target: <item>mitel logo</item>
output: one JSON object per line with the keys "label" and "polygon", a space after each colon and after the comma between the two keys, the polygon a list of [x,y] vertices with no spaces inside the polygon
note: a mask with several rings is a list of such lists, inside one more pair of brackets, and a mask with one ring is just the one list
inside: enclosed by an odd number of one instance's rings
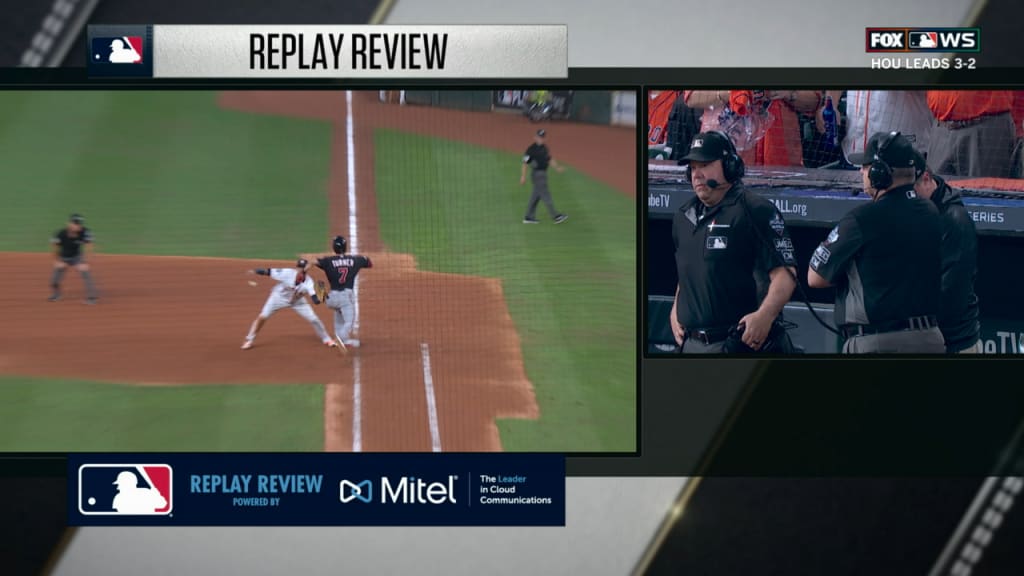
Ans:
{"label": "mitel logo", "polygon": [[[455,486],[458,476],[449,475],[446,482],[429,482],[412,476],[404,477],[394,481],[386,477],[381,477],[380,503],[409,504],[456,504],[455,493]],[[373,499],[373,484],[371,480],[364,480],[357,482],[343,479],[340,483],[340,500],[343,504],[357,500],[364,503],[371,503]]]}
{"label": "mitel logo", "polygon": [[938,53],[961,52],[980,52],[980,28],[866,28],[866,52],[927,52]]}
{"label": "mitel logo", "polygon": [[170,515],[173,507],[172,494],[172,468],[165,464],[86,464],[79,467],[78,476],[78,502],[79,512],[84,515]]}

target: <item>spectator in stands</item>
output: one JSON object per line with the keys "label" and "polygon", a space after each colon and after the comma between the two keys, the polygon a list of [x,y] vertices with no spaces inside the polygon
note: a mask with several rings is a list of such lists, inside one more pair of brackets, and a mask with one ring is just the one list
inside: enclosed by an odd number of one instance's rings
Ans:
{"label": "spectator in stands", "polygon": [[[934,119],[928,107],[925,91],[850,90],[846,92],[846,134],[842,142],[843,153],[848,162],[852,154],[864,154],[870,135],[880,132],[898,131],[917,149],[928,150],[929,137]],[[834,102],[838,105],[842,91],[828,91]],[[817,114],[819,131],[824,131],[821,108]]]}
{"label": "spectator in stands", "polygon": [[1015,127],[1016,136],[1014,152],[1012,156],[1013,170],[1010,177],[1016,178],[1020,178],[1024,177],[1024,90],[1013,91],[1013,102],[1011,113]]}
{"label": "spectator in stands", "polygon": [[1016,134],[1011,112],[1014,96],[1012,91],[963,90],[959,91],[936,90],[927,92],[927,102],[936,122],[931,135],[927,155],[930,165],[937,173],[960,176],[1007,178],[1013,173],[1012,158]]}
{"label": "spectator in stands", "polygon": [[811,256],[807,283],[814,288],[836,287],[835,321],[845,339],[843,354],[886,353],[945,353],[945,343],[938,324],[941,296],[941,219],[934,204],[917,196],[915,192],[917,155],[910,143],[897,132],[872,134],[864,153],[851,155],[850,162],[860,165],[865,192],[873,201],[860,204],[845,215]]}
{"label": "spectator in stands", "polygon": [[736,113],[742,113],[733,109],[738,96],[744,93],[752,93],[750,105],[760,104],[764,98],[768,101],[767,109],[775,118],[764,136],[753,148],[740,152],[747,165],[778,166],[803,166],[802,137],[798,113],[812,114],[818,109],[822,96],[821,91],[797,90],[738,91],[720,90],[715,91],[684,91],[685,104],[689,107],[703,110],[702,130],[713,129],[720,113],[727,108]]}
{"label": "spectator in stands", "polygon": [[963,202],[960,193],[948,185],[943,178],[932,173],[926,164],[925,158],[917,151],[915,160],[916,180],[914,189],[918,196],[931,201],[936,205],[942,218],[942,256],[941,303],[938,318],[939,327],[944,337],[947,353],[958,354],[974,354],[983,353],[980,332],[978,299],[974,291],[977,257],[977,238],[975,225]]}

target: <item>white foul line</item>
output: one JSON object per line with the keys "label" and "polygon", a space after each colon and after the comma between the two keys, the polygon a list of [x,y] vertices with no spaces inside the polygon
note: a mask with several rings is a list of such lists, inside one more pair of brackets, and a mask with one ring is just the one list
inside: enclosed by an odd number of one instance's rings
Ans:
{"label": "white foul line", "polygon": [[433,452],[441,452],[441,447],[436,406],[436,402],[430,365],[429,346],[425,343],[421,343],[421,349],[424,379],[424,383],[428,412],[430,433]]}
{"label": "white foul line", "polygon": [[[352,253],[358,253],[355,180],[354,126],[352,108],[352,91],[346,91],[346,118],[348,202],[349,226],[349,245]],[[361,415],[361,403],[360,360],[357,355],[353,360],[353,385],[352,448],[353,452],[360,452],[362,448]],[[355,330],[358,330],[359,312],[358,283],[353,286],[355,314],[353,325]]]}

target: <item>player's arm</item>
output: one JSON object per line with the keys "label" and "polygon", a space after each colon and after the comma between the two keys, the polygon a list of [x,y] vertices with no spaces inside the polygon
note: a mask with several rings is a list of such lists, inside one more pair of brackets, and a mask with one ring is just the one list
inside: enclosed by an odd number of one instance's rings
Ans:
{"label": "player's arm", "polygon": [[722,108],[728,105],[730,96],[729,90],[694,90],[685,92],[684,101],[687,107],[702,110],[714,106],[718,108]]}
{"label": "player's arm", "polygon": [[370,258],[368,257],[364,257],[365,263],[364,269],[365,268],[372,268],[373,264]]}
{"label": "player's arm", "polygon": [[808,114],[814,113],[818,109],[822,102],[822,92],[810,90],[782,90],[778,91],[769,91],[769,97],[773,100],[781,100],[787,103],[791,107],[798,112]]}
{"label": "player's arm", "polygon": [[562,172],[564,169],[557,161],[553,156],[550,160],[550,165],[560,172]]}
{"label": "player's arm", "polygon": [[257,275],[266,276],[279,280],[280,278],[276,277],[280,271],[279,269],[269,268],[256,268],[248,271],[249,274],[253,274]]}
{"label": "player's arm", "polygon": [[521,184],[525,183],[527,174],[528,165],[532,159],[528,150],[523,156],[522,160],[521,169]]}
{"label": "player's arm", "polygon": [[316,286],[314,281],[311,277],[307,276],[302,284],[302,292],[309,295],[314,304],[320,305],[321,301],[316,290]]}
{"label": "player's arm", "polygon": [[853,258],[860,249],[863,242],[863,236],[854,216],[848,214],[842,218],[826,240],[820,244],[812,255],[808,271],[808,284],[814,288],[827,288],[836,284],[838,279],[844,274]]}
{"label": "player's arm", "polygon": [[50,242],[54,250],[54,256],[59,259],[61,255],[59,232],[51,237]]}

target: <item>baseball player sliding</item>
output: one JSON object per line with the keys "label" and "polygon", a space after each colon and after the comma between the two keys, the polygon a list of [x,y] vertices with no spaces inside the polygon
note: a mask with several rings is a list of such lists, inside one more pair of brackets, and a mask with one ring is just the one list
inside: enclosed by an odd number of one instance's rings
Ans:
{"label": "baseball player sliding", "polygon": [[298,259],[294,269],[280,268],[254,269],[247,273],[268,276],[278,282],[272,290],[260,314],[253,323],[241,349],[246,350],[252,348],[256,336],[268,318],[281,309],[290,307],[300,316],[311,323],[323,343],[329,347],[337,348],[338,344],[330,337],[322,323],[304,297],[308,293],[312,298],[315,305],[320,303],[313,280],[306,273],[310,266],[306,259]]}
{"label": "baseball player sliding", "polygon": [[[346,254],[347,240],[342,236],[336,236],[332,243],[333,255],[320,256],[311,254],[303,254],[301,259],[314,261],[317,267],[324,271],[330,286],[330,291],[324,299],[328,307],[334,311],[334,322],[335,336],[343,347],[359,348],[360,344],[359,340],[350,338],[355,316],[354,295],[353,291],[357,275],[363,268],[373,268],[371,260],[364,255]],[[321,281],[318,285],[320,293],[325,292]]]}

